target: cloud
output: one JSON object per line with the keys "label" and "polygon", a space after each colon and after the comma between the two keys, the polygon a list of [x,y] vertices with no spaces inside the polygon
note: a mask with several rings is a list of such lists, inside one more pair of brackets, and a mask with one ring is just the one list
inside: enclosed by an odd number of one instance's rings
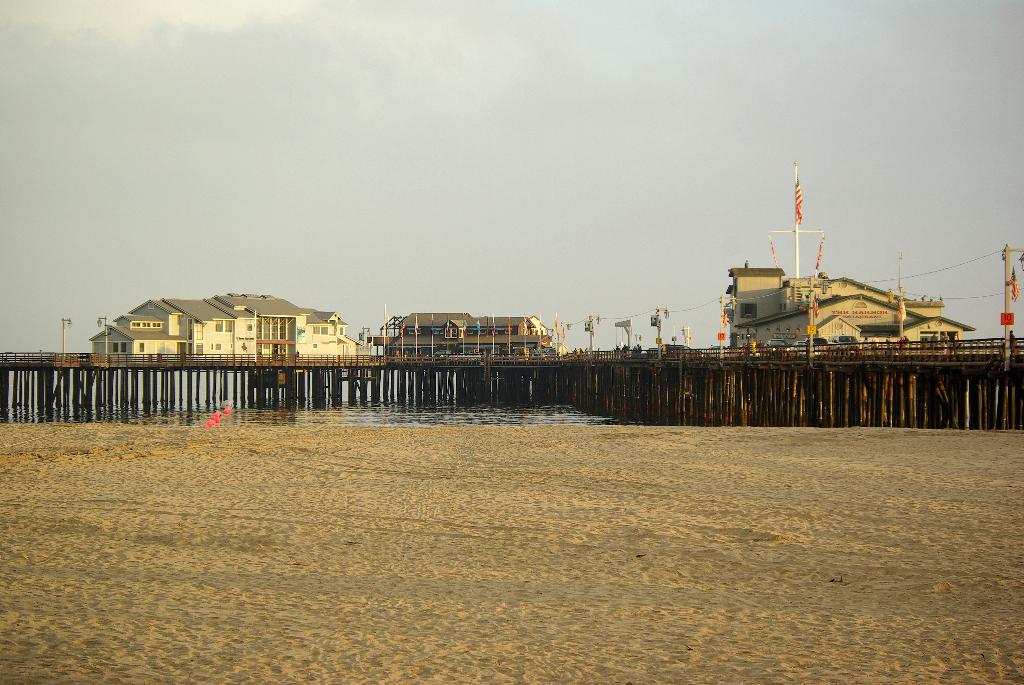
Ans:
{"label": "cloud", "polygon": [[253,23],[280,21],[298,16],[310,6],[308,0],[178,0],[171,2],[160,0],[79,0],[71,3],[61,0],[32,0],[34,1],[0,5],[0,22],[17,26],[28,26],[60,33],[89,33],[111,39],[132,43],[139,41],[150,32],[164,27],[187,28],[210,31],[232,31]]}

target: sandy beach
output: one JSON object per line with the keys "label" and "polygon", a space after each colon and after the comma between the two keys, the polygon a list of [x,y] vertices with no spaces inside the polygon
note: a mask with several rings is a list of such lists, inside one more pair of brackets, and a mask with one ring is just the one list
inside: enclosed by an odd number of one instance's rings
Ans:
{"label": "sandy beach", "polygon": [[107,425],[0,425],[0,682],[487,682],[1022,682],[1024,676],[1024,437],[1018,434],[867,430],[708,429],[613,426],[370,428],[224,425],[217,429]]}

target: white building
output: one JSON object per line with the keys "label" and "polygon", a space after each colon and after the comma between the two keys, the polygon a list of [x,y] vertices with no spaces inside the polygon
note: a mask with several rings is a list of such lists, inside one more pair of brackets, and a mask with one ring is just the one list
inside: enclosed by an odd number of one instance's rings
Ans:
{"label": "white building", "polygon": [[346,334],[348,324],[335,312],[300,307],[286,300],[267,295],[227,294],[205,299],[161,299],[144,302],[126,314],[117,318],[101,332],[91,338],[93,353],[128,354],[258,355],[356,355],[360,346]]}

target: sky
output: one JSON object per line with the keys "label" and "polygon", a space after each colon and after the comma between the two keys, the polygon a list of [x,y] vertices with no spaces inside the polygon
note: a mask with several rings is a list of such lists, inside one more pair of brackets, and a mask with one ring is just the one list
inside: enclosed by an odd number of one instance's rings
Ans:
{"label": "sky", "polygon": [[[613,322],[631,315],[635,331],[652,343],[651,310],[667,307],[665,339],[689,325],[695,345],[717,345],[718,304],[733,266],[772,266],[768,231],[793,227],[793,162],[799,160],[805,227],[826,230],[822,271],[892,287],[902,251],[905,289],[913,296],[944,297],[947,317],[976,326],[976,337],[1001,336],[1002,245],[1024,246],[1024,3],[987,1],[625,2],[392,2],[81,0],[0,2],[0,351],[60,350],[62,318],[71,318],[67,350],[87,350],[99,316],[115,317],[151,298],[199,298],[227,292],[268,293],[302,305],[339,312],[352,328],[380,328],[385,313],[464,311],[477,315],[532,314],[573,323],[568,346],[587,346],[582,319],[601,315],[594,344],[608,349],[619,340]],[[781,267],[793,273],[792,236],[775,238]],[[813,270],[817,238],[802,241],[801,273]]]}

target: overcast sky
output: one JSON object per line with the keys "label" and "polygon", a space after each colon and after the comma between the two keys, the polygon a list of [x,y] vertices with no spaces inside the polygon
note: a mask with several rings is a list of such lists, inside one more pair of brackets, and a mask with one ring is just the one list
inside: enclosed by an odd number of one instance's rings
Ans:
{"label": "overcast sky", "polygon": [[[306,306],[339,311],[353,328],[380,326],[384,311],[467,311],[476,315],[533,313],[573,321],[600,313],[599,345],[615,345],[614,318],[633,314],[635,330],[653,341],[648,311],[668,306],[673,330],[689,323],[699,345],[716,344],[718,304],[732,265],[772,266],[767,231],[793,225],[793,160],[800,160],[805,227],[827,230],[823,270],[863,280],[895,278],[900,250],[906,275],[930,271],[1024,243],[1024,2],[522,2],[88,1],[1,0],[0,5],[0,321],[0,351],[60,350],[60,317],[72,317],[68,349],[85,351],[98,315],[114,317],[152,297],[198,298],[226,292],[266,292]],[[1000,335],[1002,263],[995,254],[962,267],[905,281],[909,293],[946,298],[946,316],[978,327],[977,336]],[[776,239],[782,267],[792,273],[792,238]],[[816,239],[802,243],[802,273],[813,268]],[[587,344],[581,323],[571,331],[569,346]]]}

